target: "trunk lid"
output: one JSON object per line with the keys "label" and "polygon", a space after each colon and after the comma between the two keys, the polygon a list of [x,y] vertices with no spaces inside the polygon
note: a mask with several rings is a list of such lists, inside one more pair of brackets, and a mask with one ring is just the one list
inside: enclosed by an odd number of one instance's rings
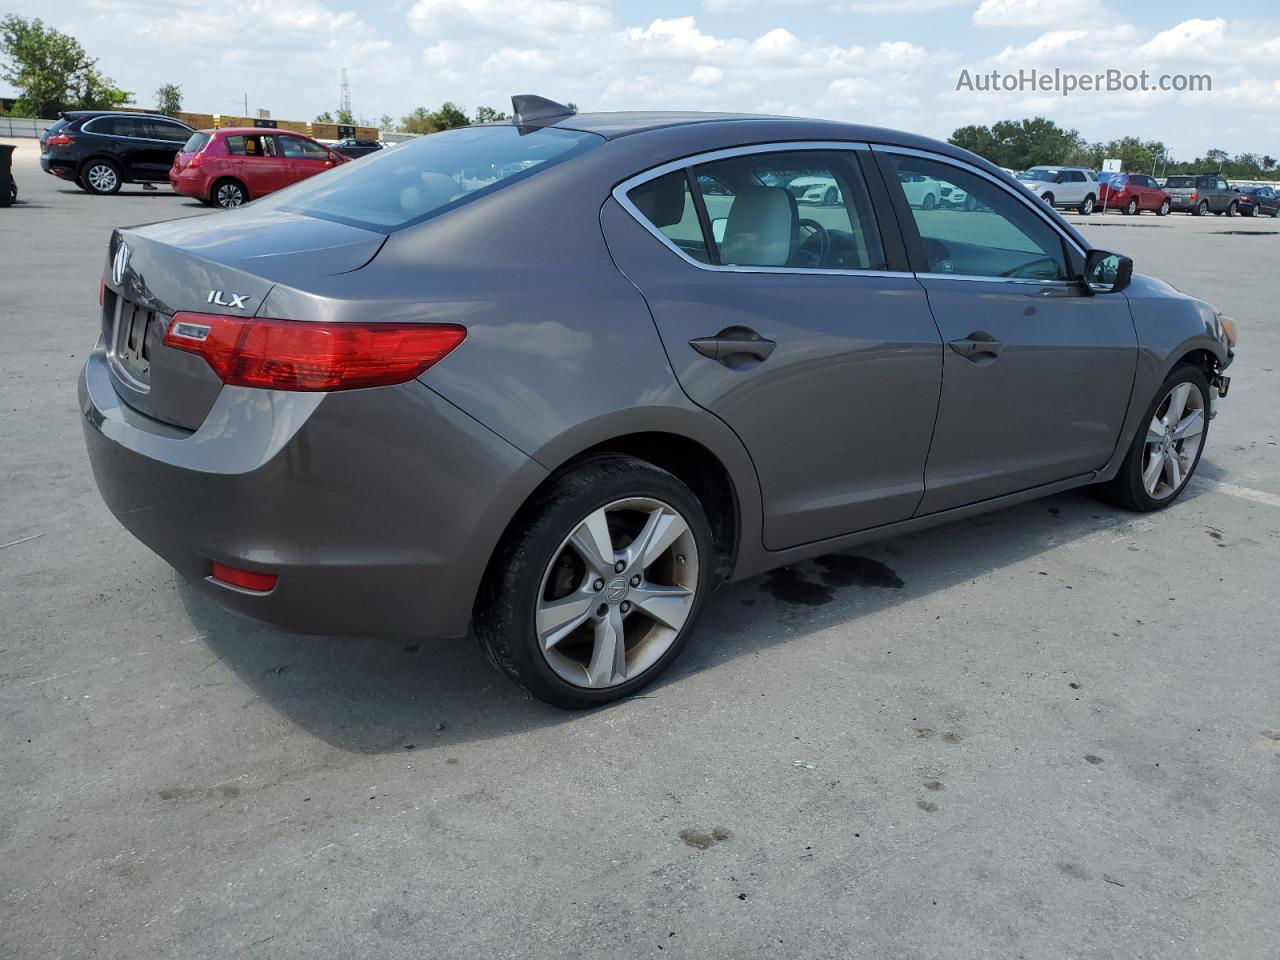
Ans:
{"label": "trunk lid", "polygon": [[192,431],[204,421],[223,385],[202,358],[164,346],[163,337],[173,313],[184,311],[242,316],[255,314],[275,284],[302,285],[321,276],[350,272],[368,264],[386,239],[384,234],[356,227],[277,211],[256,212],[250,208],[115,231],[111,239],[104,276],[102,331],[113,383],[124,402],[149,418]]}

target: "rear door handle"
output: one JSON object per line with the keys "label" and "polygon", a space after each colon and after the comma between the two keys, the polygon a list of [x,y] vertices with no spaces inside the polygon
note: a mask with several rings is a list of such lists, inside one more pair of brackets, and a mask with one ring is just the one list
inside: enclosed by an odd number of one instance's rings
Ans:
{"label": "rear door handle", "polygon": [[989,362],[1000,355],[1004,345],[983,331],[978,331],[971,334],[967,338],[949,341],[948,345],[959,355],[976,363],[985,360]]}
{"label": "rear door handle", "polygon": [[762,362],[769,357],[777,345],[775,341],[762,338],[757,332],[746,327],[734,326],[723,330],[714,336],[691,339],[689,343],[692,348],[702,355],[730,366],[748,357]]}

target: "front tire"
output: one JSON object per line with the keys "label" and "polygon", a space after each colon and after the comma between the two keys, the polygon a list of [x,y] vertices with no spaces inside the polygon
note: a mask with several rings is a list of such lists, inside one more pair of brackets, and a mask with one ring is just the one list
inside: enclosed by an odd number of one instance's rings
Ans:
{"label": "front tire", "polygon": [[1161,204],[1156,214],[1161,217],[1168,216],[1171,211],[1171,200],[1165,199]]}
{"label": "front tire", "polygon": [[826,191],[823,202],[824,206],[836,206],[838,203],[838,193],[835,187],[831,187]]}
{"label": "front tire", "polygon": [[1053,207],[1055,202],[1054,194],[1050,193],[1047,193],[1042,195],[1043,200],[1049,207]]}
{"label": "front tire", "polygon": [[1238,212],[1238,205],[1235,201],[1228,205],[1226,212],[1226,216],[1231,217],[1235,217]]}
{"label": "front tire", "polygon": [[1209,384],[1203,372],[1198,367],[1184,364],[1175,368],[1156,392],[1155,398],[1149,406],[1117,476],[1109,482],[1099,485],[1098,492],[1110,502],[1130,510],[1147,512],[1166,508],[1180,496],[1198,465],[1208,433],[1210,405]]}
{"label": "front tire", "polygon": [[521,514],[496,552],[477,600],[474,622],[478,640],[496,666],[535,696],[561,708],[592,708],[632,695],[667,670],[689,640],[712,580],[714,544],[704,509],[690,489],[672,474],[644,461],[618,454],[590,459],[554,480]]}
{"label": "front tire", "polygon": [[922,204],[923,209],[928,210],[932,210],[936,208],[938,204],[938,201],[935,195],[931,193],[927,193],[923,199]]}
{"label": "front tire", "polygon": [[88,192],[98,195],[110,195],[118,193],[123,183],[119,168],[109,160],[91,160],[85,167],[81,174],[82,185]]}

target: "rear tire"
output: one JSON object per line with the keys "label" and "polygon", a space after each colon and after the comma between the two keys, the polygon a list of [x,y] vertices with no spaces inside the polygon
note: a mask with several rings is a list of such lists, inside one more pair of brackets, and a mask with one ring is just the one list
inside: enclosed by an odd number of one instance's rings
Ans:
{"label": "rear tire", "polygon": [[119,168],[110,160],[96,159],[88,162],[82,170],[80,179],[82,187],[91,193],[98,195],[110,195],[118,193],[123,183]]}
{"label": "rear tire", "polygon": [[[665,672],[689,640],[712,582],[714,543],[705,512],[693,492],[673,475],[645,461],[619,455],[591,458],[552,481],[520,514],[494,555],[477,599],[474,624],[478,641],[496,666],[535,696],[561,708],[590,708],[630,696]],[[628,560],[628,552],[648,529],[654,532],[652,544]],[[612,640],[621,633],[621,651]]]}
{"label": "rear tire", "polygon": [[931,193],[927,193],[923,199],[922,204],[923,209],[928,210],[932,210],[936,208],[938,204],[938,201],[935,195]]}
{"label": "rear tire", "polygon": [[1139,214],[1139,207],[1137,198],[1135,197],[1130,199],[1123,209],[1124,214],[1134,216]]}
{"label": "rear tire", "polygon": [[[1129,450],[1116,478],[1094,487],[1099,496],[1115,505],[1138,512],[1148,512],[1166,508],[1181,495],[1199,463],[1208,435],[1210,403],[1209,384],[1201,369],[1186,363],[1175,368],[1161,385],[1145,412]],[[1167,423],[1174,403],[1181,403],[1181,408],[1171,423]],[[1183,398],[1179,401],[1174,399],[1176,390]],[[1171,461],[1176,456],[1176,473]],[[1165,443],[1165,434],[1169,434],[1169,442]]]}
{"label": "rear tire", "polygon": [[1095,203],[1095,199],[1094,195],[1090,194],[1081,202],[1077,209],[1080,215],[1087,216],[1093,214]]}
{"label": "rear tire", "polygon": [[216,182],[210,190],[210,202],[225,209],[232,209],[240,206],[249,201],[249,194],[244,185],[237,180],[230,178],[226,178]]}
{"label": "rear tire", "polygon": [[1046,193],[1041,197],[1048,206],[1053,207],[1055,200],[1053,193]]}
{"label": "rear tire", "polygon": [[1193,215],[1198,217],[1207,215],[1209,208],[1207,201],[1200,201],[1200,203],[1194,208]]}

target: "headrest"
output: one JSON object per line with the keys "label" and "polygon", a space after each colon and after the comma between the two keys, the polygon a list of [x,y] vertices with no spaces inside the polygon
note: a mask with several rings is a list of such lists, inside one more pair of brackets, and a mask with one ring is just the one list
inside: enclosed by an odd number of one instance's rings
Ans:
{"label": "headrest", "polygon": [[798,228],[798,216],[794,197],[784,188],[760,186],[741,189],[736,193],[725,225],[724,238],[719,245],[722,262],[728,264],[766,266],[785,266],[790,260]]}

